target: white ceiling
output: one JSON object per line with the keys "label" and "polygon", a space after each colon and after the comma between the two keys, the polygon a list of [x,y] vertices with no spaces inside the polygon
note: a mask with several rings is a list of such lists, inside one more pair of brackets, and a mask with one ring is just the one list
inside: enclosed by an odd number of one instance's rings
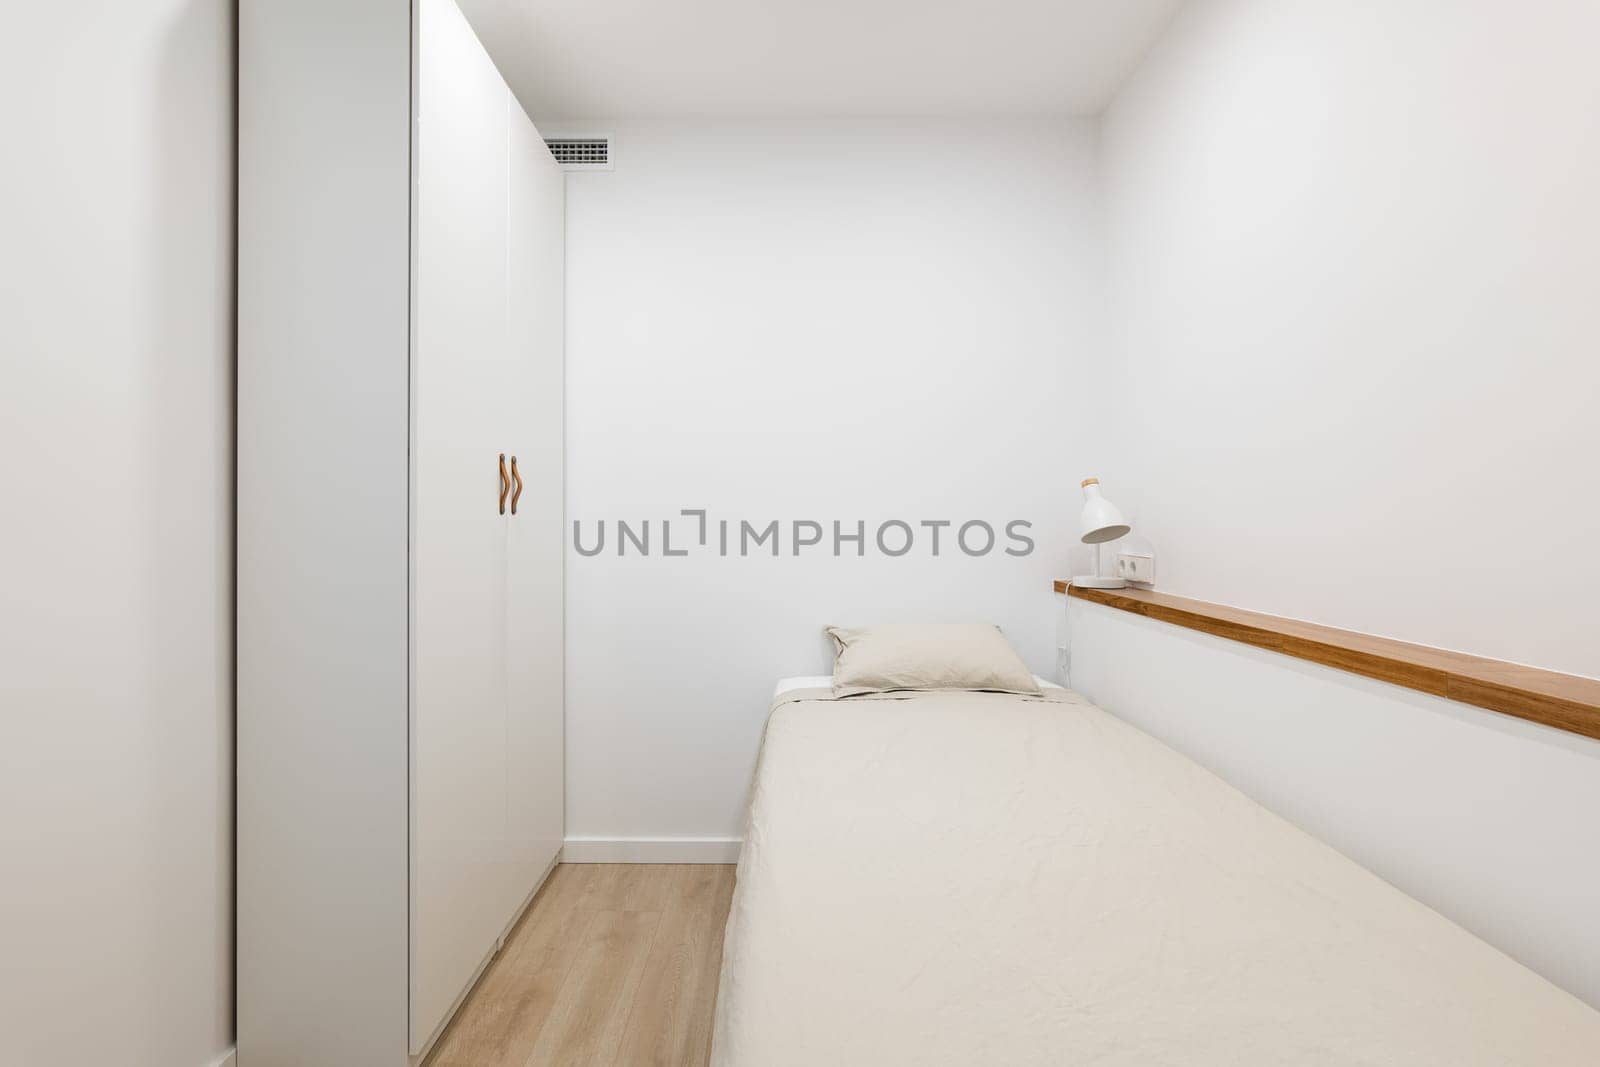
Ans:
{"label": "white ceiling", "polygon": [[535,121],[604,118],[787,117],[1087,114],[1101,110],[1182,0],[458,0]]}

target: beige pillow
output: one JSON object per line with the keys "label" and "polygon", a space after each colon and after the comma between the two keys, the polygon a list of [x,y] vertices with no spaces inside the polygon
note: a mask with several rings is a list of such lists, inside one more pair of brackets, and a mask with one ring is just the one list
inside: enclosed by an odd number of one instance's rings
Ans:
{"label": "beige pillow", "polygon": [[1030,671],[1010,646],[996,626],[967,624],[894,624],[860,628],[827,627],[826,633],[835,641],[834,693],[837,697],[879,691],[944,689],[1035,694],[1041,692]]}

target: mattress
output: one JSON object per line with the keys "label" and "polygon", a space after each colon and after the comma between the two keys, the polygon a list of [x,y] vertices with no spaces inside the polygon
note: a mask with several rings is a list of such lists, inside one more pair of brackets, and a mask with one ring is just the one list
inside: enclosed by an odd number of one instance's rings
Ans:
{"label": "mattress", "polygon": [[775,698],[753,783],[717,999],[712,1062],[719,1067],[806,1065],[1303,1065],[1600,1065],[1600,1014],[1259,805],[1175,751],[1061,688],[1034,697],[956,692],[857,696],[840,701],[822,687],[786,689]]}

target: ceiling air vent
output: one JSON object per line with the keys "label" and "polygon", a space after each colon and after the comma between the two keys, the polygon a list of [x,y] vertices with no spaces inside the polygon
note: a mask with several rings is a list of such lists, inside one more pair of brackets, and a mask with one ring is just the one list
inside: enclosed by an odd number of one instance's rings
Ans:
{"label": "ceiling air vent", "polygon": [[610,140],[605,136],[585,137],[558,137],[546,138],[546,144],[556,161],[563,169],[572,171],[611,170],[613,166],[610,155]]}

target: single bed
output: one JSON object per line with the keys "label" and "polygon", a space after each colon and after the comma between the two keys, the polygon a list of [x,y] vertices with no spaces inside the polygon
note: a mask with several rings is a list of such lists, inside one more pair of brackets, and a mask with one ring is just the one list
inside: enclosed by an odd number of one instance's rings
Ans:
{"label": "single bed", "polygon": [[719,1067],[806,1065],[1301,1065],[1521,1065],[1592,1067],[1600,1063],[1600,1014],[1259,805],[1193,762],[1067,690],[1051,687],[1034,696],[950,691],[867,694],[836,700],[821,676],[779,683],[758,762],[724,949],[711,1061]]}

